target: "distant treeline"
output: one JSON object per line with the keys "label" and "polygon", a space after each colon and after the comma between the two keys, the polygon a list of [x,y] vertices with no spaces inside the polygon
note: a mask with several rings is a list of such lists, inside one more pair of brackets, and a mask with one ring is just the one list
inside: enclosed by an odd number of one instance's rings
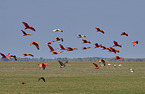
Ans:
{"label": "distant treeline", "polygon": [[[71,62],[96,62],[100,59],[103,59],[100,57],[94,57],[80,58],[60,58],[50,59],[46,59],[42,57],[38,58],[19,58],[18,57],[17,62],[54,62],[58,60],[64,61],[68,61],[67,60]],[[120,60],[113,60],[116,58],[102,58],[106,60],[106,62],[121,62],[119,61],[124,62],[145,62],[145,58],[127,58]],[[13,58],[9,60],[6,58],[2,58],[1,57],[0,62],[14,62],[15,60]]]}

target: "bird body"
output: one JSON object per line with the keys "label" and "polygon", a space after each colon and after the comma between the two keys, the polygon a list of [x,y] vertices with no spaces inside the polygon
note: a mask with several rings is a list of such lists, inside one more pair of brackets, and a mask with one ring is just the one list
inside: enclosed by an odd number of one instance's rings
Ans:
{"label": "bird body", "polygon": [[61,49],[59,50],[66,50],[63,45],[59,44],[59,45]]}
{"label": "bird body", "polygon": [[84,50],[91,48],[92,47],[83,47],[83,51]]}
{"label": "bird body", "polygon": [[53,32],[59,32],[57,31],[63,32],[63,30],[61,29],[54,29]]}
{"label": "bird body", "polygon": [[100,33],[104,34],[104,31],[99,28],[96,28],[97,32],[102,32]]}
{"label": "bird body", "polygon": [[65,67],[68,62],[67,60],[64,64],[62,61],[58,60],[59,64],[60,64],[60,68],[61,68]]}
{"label": "bird body", "polygon": [[33,57],[35,55],[29,54],[23,54],[21,55],[28,56],[32,56]]}
{"label": "bird body", "polygon": [[79,50],[77,48],[66,47],[66,50],[68,51]]}
{"label": "bird body", "polygon": [[96,65],[98,64],[92,63],[94,64],[96,68],[94,69],[99,69],[101,66]]}
{"label": "bird body", "polygon": [[122,31],[121,36],[123,35],[128,36],[128,33],[123,32]]}
{"label": "bird body", "polygon": [[11,55],[8,57],[8,61],[12,56],[17,62],[17,58],[16,55]]}
{"label": "bird body", "polygon": [[53,49],[53,47],[49,45],[48,46],[50,50],[50,52],[52,52],[58,49]]}
{"label": "bird body", "polygon": [[63,43],[63,38],[56,37],[56,41],[60,41],[60,39]]}
{"label": "bird body", "polygon": [[32,35],[28,33],[27,33],[22,30],[21,30],[23,34],[23,36]]}
{"label": "bird body", "polygon": [[78,38],[86,38],[86,35],[77,34]]}
{"label": "bird body", "polygon": [[133,46],[135,46],[135,44],[138,44],[138,41],[131,42],[133,43]]}
{"label": "bird body", "polygon": [[121,59],[125,59],[124,58],[117,56],[116,55],[115,60]]}
{"label": "bird body", "polygon": [[83,43],[90,43],[92,42],[82,39]]}
{"label": "bird body", "polygon": [[95,48],[98,48],[99,47],[98,43],[95,43]]}
{"label": "bird body", "polygon": [[38,77],[38,81],[43,80],[45,83],[45,78],[44,77],[40,77],[39,79]]}
{"label": "bird body", "polygon": [[61,51],[57,52],[51,52],[54,54],[58,54],[63,52],[64,51]]}
{"label": "bird body", "polygon": [[99,59],[99,62],[102,62],[105,67],[106,64],[104,59],[103,59]]}
{"label": "bird body", "polygon": [[50,41],[50,42],[45,43],[45,45],[50,44],[54,44],[54,41]]}
{"label": "bird body", "polygon": [[118,46],[118,47],[122,47],[122,45],[120,45],[115,41],[112,42],[114,43],[113,47]]}
{"label": "bird body", "polygon": [[6,55],[5,55],[2,53],[0,53],[0,55],[3,57],[1,58],[5,58],[9,56],[11,54],[9,53]]}
{"label": "bird body", "polygon": [[49,65],[46,63],[40,63],[38,64],[40,69],[42,67],[44,71],[46,67],[46,65]]}

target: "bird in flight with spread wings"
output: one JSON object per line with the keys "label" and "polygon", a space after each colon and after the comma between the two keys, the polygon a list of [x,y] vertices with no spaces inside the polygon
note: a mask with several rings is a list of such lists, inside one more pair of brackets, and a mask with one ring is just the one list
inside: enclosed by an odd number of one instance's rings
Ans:
{"label": "bird in flight with spread wings", "polygon": [[25,27],[25,29],[29,29],[33,31],[37,31],[31,26],[33,25],[29,26],[26,22],[22,22]]}

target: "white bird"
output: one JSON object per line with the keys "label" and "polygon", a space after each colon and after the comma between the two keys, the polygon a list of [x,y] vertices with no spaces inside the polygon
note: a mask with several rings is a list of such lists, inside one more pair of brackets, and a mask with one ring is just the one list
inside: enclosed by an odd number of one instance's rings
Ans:
{"label": "white bird", "polygon": [[61,29],[54,29],[53,32],[59,32],[57,31],[63,32],[63,30]]}
{"label": "white bird", "polygon": [[122,64],[117,65],[120,66],[122,66]]}
{"label": "white bird", "polygon": [[78,38],[84,38],[82,37],[86,38],[86,35],[77,34]]}

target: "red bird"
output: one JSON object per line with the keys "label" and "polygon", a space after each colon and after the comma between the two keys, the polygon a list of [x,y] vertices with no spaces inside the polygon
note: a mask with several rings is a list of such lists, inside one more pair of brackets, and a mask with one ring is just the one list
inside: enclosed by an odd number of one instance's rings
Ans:
{"label": "red bird", "polygon": [[96,28],[97,32],[102,32],[100,33],[104,34],[104,31],[102,30],[99,29],[101,28]]}
{"label": "red bird", "polygon": [[59,50],[66,50],[63,45],[59,44],[59,45],[61,49]]}
{"label": "red bird", "polygon": [[25,27],[25,29],[32,29],[30,30],[35,31],[35,29],[31,26],[33,25],[29,26],[26,22],[22,22]]}
{"label": "red bird", "polygon": [[117,56],[116,57],[114,60],[123,59],[124,59],[124,58]]}
{"label": "red bird", "polygon": [[110,50],[108,51],[113,52],[116,54],[117,51],[119,54],[119,50],[115,50],[114,48],[110,47],[109,46]]}
{"label": "red bird", "polygon": [[38,64],[40,69],[42,67],[44,71],[47,64],[48,65],[47,63],[40,63]]}
{"label": "red bird", "polygon": [[39,50],[39,46],[38,43],[40,42],[31,42],[30,45],[31,47],[32,44],[35,45],[38,50]]}
{"label": "red bird", "polygon": [[128,36],[128,33],[122,32],[121,36],[124,35]]}
{"label": "red bird", "polygon": [[106,64],[104,59],[100,59],[99,62],[102,62],[105,67]]}
{"label": "red bird", "polygon": [[17,58],[16,55],[11,55],[8,57],[8,61],[12,56],[17,62]]}
{"label": "red bird", "polygon": [[118,46],[118,47],[122,47],[122,45],[120,45],[115,41],[112,42],[114,43],[113,47]]}
{"label": "red bird", "polygon": [[54,42],[55,41],[51,41],[46,43],[45,44],[45,45],[49,44],[53,44]]}
{"label": "red bird", "polygon": [[83,43],[90,43],[92,42],[82,39]]}
{"label": "red bird", "polygon": [[58,52],[51,52],[54,54],[58,54],[64,52],[62,51]]}
{"label": "red bird", "polygon": [[99,47],[98,43],[95,43],[95,48],[98,48]]}
{"label": "red bird", "polygon": [[135,46],[135,44],[138,44],[138,41],[131,42],[133,43],[133,46]]}
{"label": "red bird", "polygon": [[56,41],[60,41],[60,39],[63,43],[63,38],[56,37]]}
{"label": "red bird", "polygon": [[0,55],[3,57],[1,58],[5,58],[9,56],[11,54],[9,53],[6,55],[5,55],[2,53],[0,53]]}
{"label": "red bird", "polygon": [[28,56],[32,56],[33,57],[35,55],[29,54],[23,54],[21,55]]}
{"label": "red bird", "polygon": [[32,35],[28,33],[27,33],[22,30],[21,30],[23,34],[23,36]]}
{"label": "red bird", "polygon": [[94,69],[99,69],[101,66],[96,65],[98,64],[92,63],[94,64],[96,68]]}
{"label": "red bird", "polygon": [[68,51],[79,50],[77,48],[66,47],[66,50]]}
{"label": "red bird", "polygon": [[83,47],[83,51],[84,50],[91,48],[92,47]]}
{"label": "red bird", "polygon": [[49,45],[48,46],[50,50],[50,52],[52,52],[58,49],[53,49],[53,47]]}

